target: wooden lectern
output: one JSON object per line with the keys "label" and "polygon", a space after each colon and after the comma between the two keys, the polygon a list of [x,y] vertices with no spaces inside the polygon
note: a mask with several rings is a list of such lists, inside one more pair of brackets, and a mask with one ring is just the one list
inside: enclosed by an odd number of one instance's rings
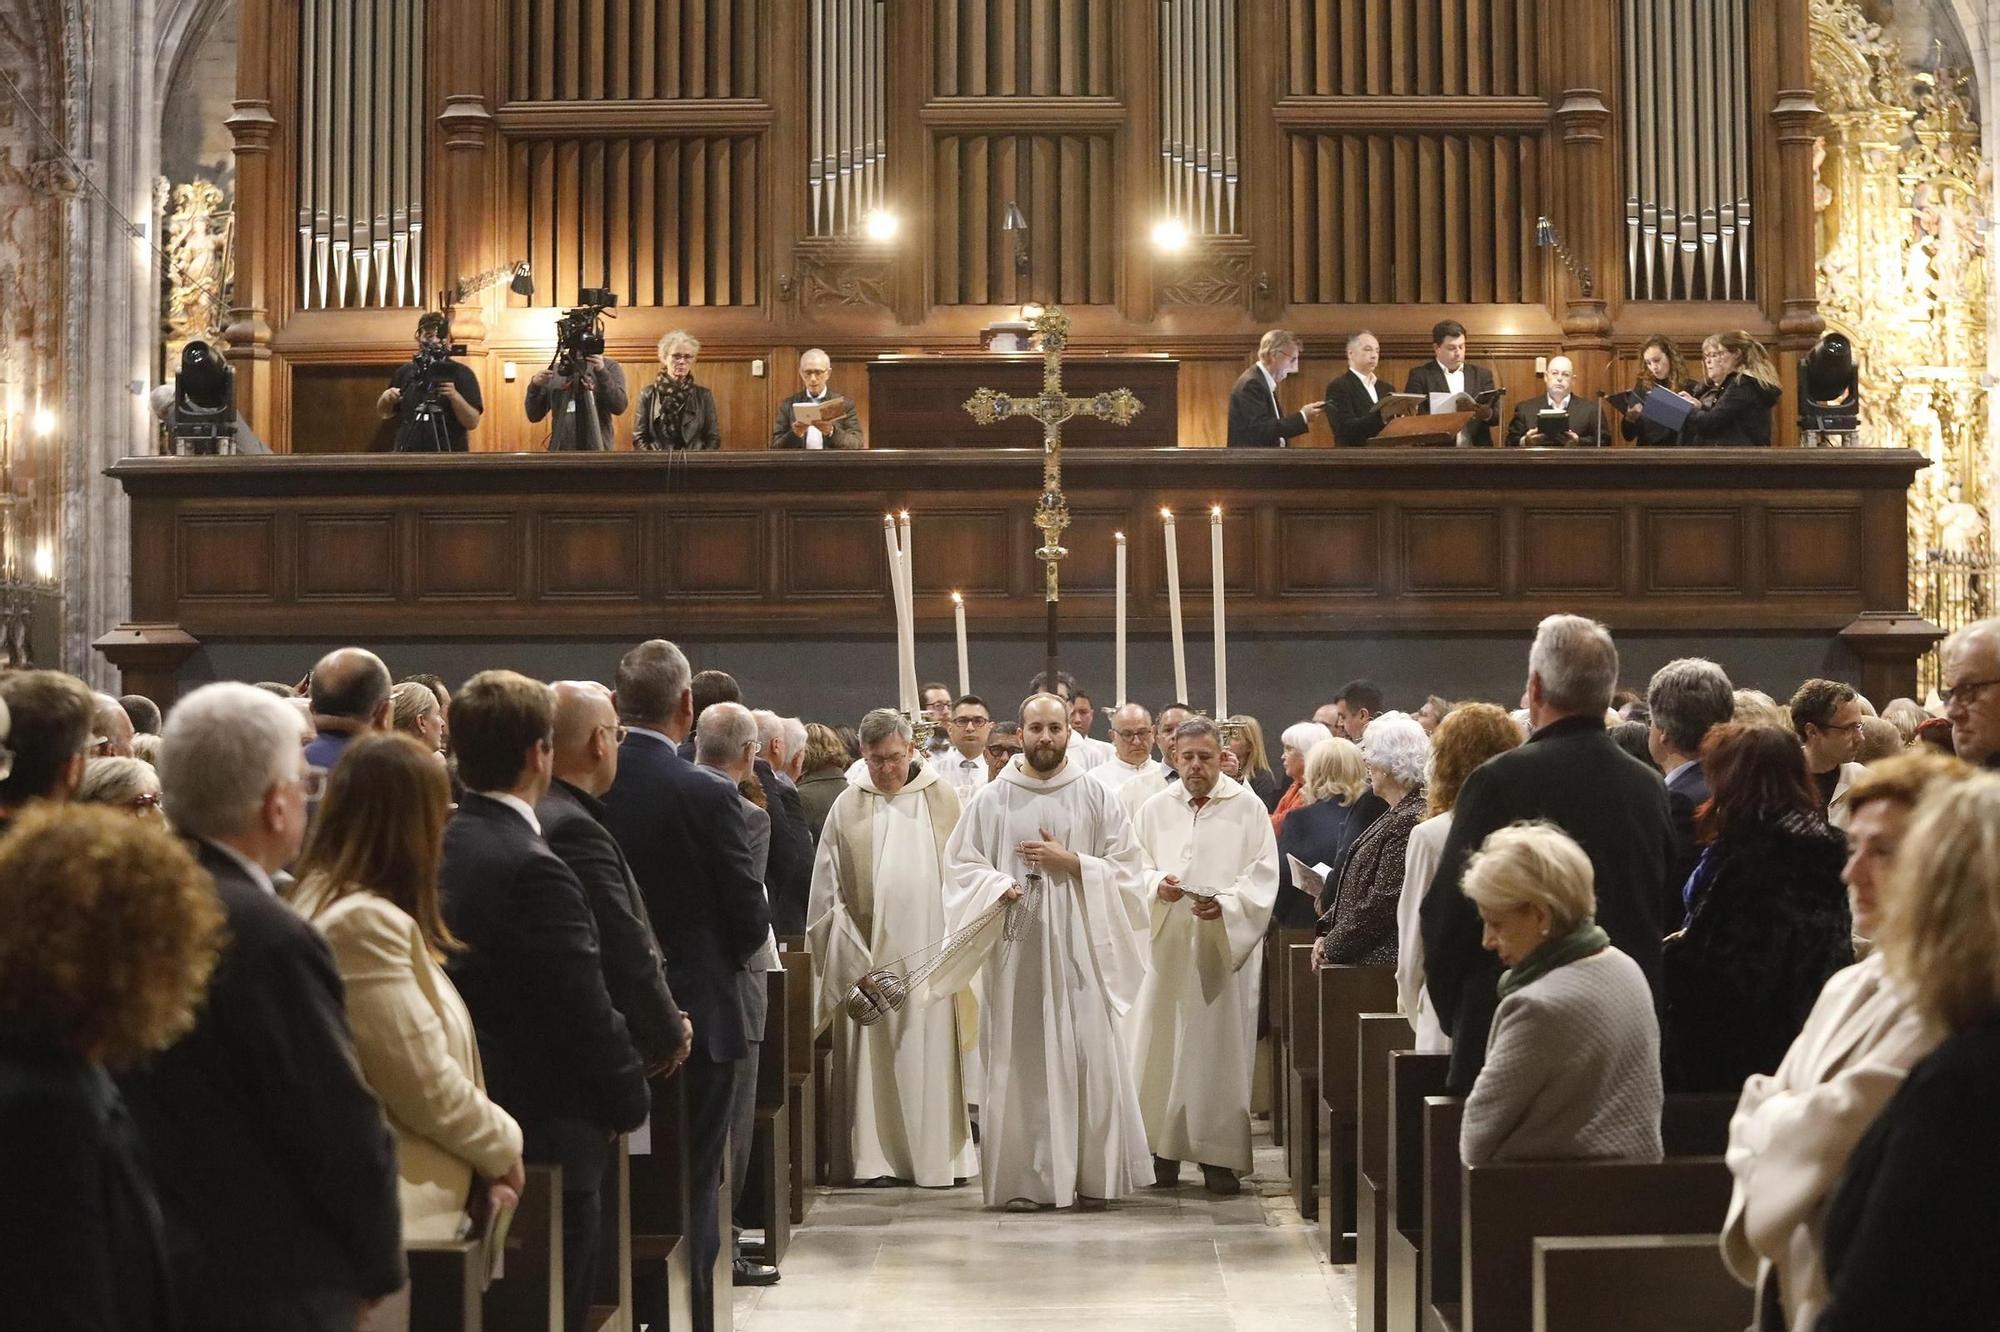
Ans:
{"label": "wooden lectern", "polygon": [[1474,412],[1457,412],[1430,414],[1412,412],[1386,423],[1382,431],[1368,441],[1369,446],[1428,447],[1450,447],[1455,445],[1458,436],[1475,418]]}

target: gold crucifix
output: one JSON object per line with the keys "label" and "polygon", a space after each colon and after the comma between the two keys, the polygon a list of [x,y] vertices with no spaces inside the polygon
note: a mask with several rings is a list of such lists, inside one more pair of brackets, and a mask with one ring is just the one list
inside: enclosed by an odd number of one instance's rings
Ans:
{"label": "gold crucifix", "polygon": [[1071,520],[1061,482],[1061,426],[1079,414],[1110,421],[1119,426],[1129,425],[1143,407],[1131,390],[1121,388],[1078,399],[1064,394],[1061,375],[1070,319],[1057,308],[1048,308],[1032,322],[1041,340],[1044,365],[1042,391],[1034,397],[1023,399],[987,388],[980,389],[963,405],[978,425],[989,425],[1011,417],[1028,417],[1042,423],[1044,439],[1043,489],[1035,511],[1034,524],[1042,534],[1044,544],[1034,554],[1045,564],[1046,642],[1046,673],[1052,689],[1057,676],[1059,577],[1059,562],[1067,553],[1060,540]]}

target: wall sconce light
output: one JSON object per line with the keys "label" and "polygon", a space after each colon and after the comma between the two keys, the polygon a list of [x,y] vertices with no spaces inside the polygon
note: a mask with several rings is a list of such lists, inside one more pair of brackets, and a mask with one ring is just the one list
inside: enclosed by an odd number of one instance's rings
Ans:
{"label": "wall sconce light", "polygon": [[1028,250],[1028,224],[1016,201],[1009,201],[1003,218],[1002,230],[1012,236],[1014,253],[1014,265],[1016,274],[1025,287],[1030,276],[1030,262]]}
{"label": "wall sconce light", "polygon": [[52,547],[44,541],[37,546],[33,559],[33,571],[36,578],[43,581],[51,580],[54,575],[54,559]]}
{"label": "wall sconce light", "polygon": [[1186,251],[1190,241],[1190,234],[1185,224],[1177,218],[1167,217],[1156,222],[1151,231],[1151,240],[1157,251],[1169,254],[1176,254]]}
{"label": "wall sconce light", "polygon": [[46,438],[53,434],[57,427],[57,418],[54,412],[47,408],[40,408],[35,412],[32,422],[34,433],[39,437]]}
{"label": "wall sconce light", "polygon": [[899,232],[900,220],[896,214],[883,209],[874,209],[865,214],[862,220],[863,231],[866,238],[872,242],[885,243],[894,239]]}
{"label": "wall sconce light", "polygon": [[519,260],[484,272],[457,284],[446,301],[446,305],[462,305],[489,288],[505,280],[513,294],[531,298],[535,291],[529,261]]}
{"label": "wall sconce light", "polygon": [[1588,265],[1579,266],[1552,220],[1546,214],[1537,218],[1535,229],[1535,244],[1540,248],[1553,248],[1565,267],[1578,282],[1581,294],[1584,298],[1592,298],[1594,291],[1594,278]]}

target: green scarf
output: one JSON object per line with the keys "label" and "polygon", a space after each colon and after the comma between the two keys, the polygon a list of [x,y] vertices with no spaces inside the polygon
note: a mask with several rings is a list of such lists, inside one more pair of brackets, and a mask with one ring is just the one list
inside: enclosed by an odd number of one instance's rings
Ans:
{"label": "green scarf", "polygon": [[1514,967],[1503,972],[1498,980],[1497,993],[1502,1000],[1559,967],[1599,953],[1609,946],[1608,934],[1587,916],[1566,934],[1546,940]]}

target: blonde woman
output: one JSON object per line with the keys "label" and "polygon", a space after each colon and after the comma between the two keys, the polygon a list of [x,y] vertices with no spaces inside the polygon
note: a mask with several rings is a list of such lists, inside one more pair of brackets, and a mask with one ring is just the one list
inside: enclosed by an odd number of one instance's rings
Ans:
{"label": "blonde woman", "polygon": [[648,451],[715,450],[720,448],[718,416],[712,391],[694,381],[694,369],[701,343],[684,330],[675,329],[666,334],[657,346],[661,369],[655,380],[641,391],[634,432],[635,448]]}
{"label": "blonde woman", "polygon": [[1703,342],[1702,357],[1706,380],[1697,393],[1680,395],[1697,406],[1682,425],[1680,442],[1685,445],[1770,445],[1772,441],[1772,412],[1782,393],[1776,371],[1763,345],[1743,331],[1712,335]]}
{"label": "blonde woman", "polygon": [[409,736],[430,751],[442,755],[444,746],[445,712],[434,690],[427,683],[411,680],[396,685],[391,692],[391,724],[394,731]]}
{"label": "blonde woman", "polygon": [[1236,737],[1226,748],[1223,763],[1224,771],[1251,789],[1260,798],[1268,812],[1274,812],[1280,800],[1281,790],[1277,777],[1270,764],[1261,724],[1254,717],[1238,713],[1228,719],[1237,729]]}
{"label": "blonde woman", "polygon": [[152,764],[137,758],[117,757],[90,758],[75,797],[78,802],[112,807],[138,818],[164,823],[160,782]]}
{"label": "blonde woman", "polygon": [[1310,929],[1318,916],[1317,898],[1326,885],[1316,879],[1296,883],[1291,876],[1287,854],[1309,868],[1320,863],[1337,869],[1354,840],[1388,805],[1370,792],[1361,749],[1345,738],[1329,737],[1315,743],[1304,757],[1302,803],[1287,817],[1278,838],[1280,888],[1273,915],[1273,928]]}
{"label": "blonde woman", "polygon": [[1612,945],[1595,920],[1594,870],[1583,849],[1552,823],[1516,823],[1491,833],[1467,863],[1461,886],[1483,921],[1482,945],[1504,964],[1484,1062],[1464,1106],[1460,1146],[1463,1163],[1578,1159],[1656,1162],[1662,1158],[1660,1119],[1664,1096],[1659,1063],[1659,1034],[1649,982],[1635,961]]}
{"label": "blonde woman", "polygon": [[1471,773],[1488,759],[1522,744],[1520,731],[1506,711],[1495,705],[1475,702],[1449,711],[1433,733],[1426,785],[1426,817],[1410,835],[1405,854],[1404,887],[1397,906],[1398,949],[1396,971],[1400,1010],[1409,1018],[1416,1033],[1416,1050],[1427,1053],[1449,1052],[1450,1040],[1439,1024],[1425,987],[1420,909],[1437,871],[1460,788]]}

